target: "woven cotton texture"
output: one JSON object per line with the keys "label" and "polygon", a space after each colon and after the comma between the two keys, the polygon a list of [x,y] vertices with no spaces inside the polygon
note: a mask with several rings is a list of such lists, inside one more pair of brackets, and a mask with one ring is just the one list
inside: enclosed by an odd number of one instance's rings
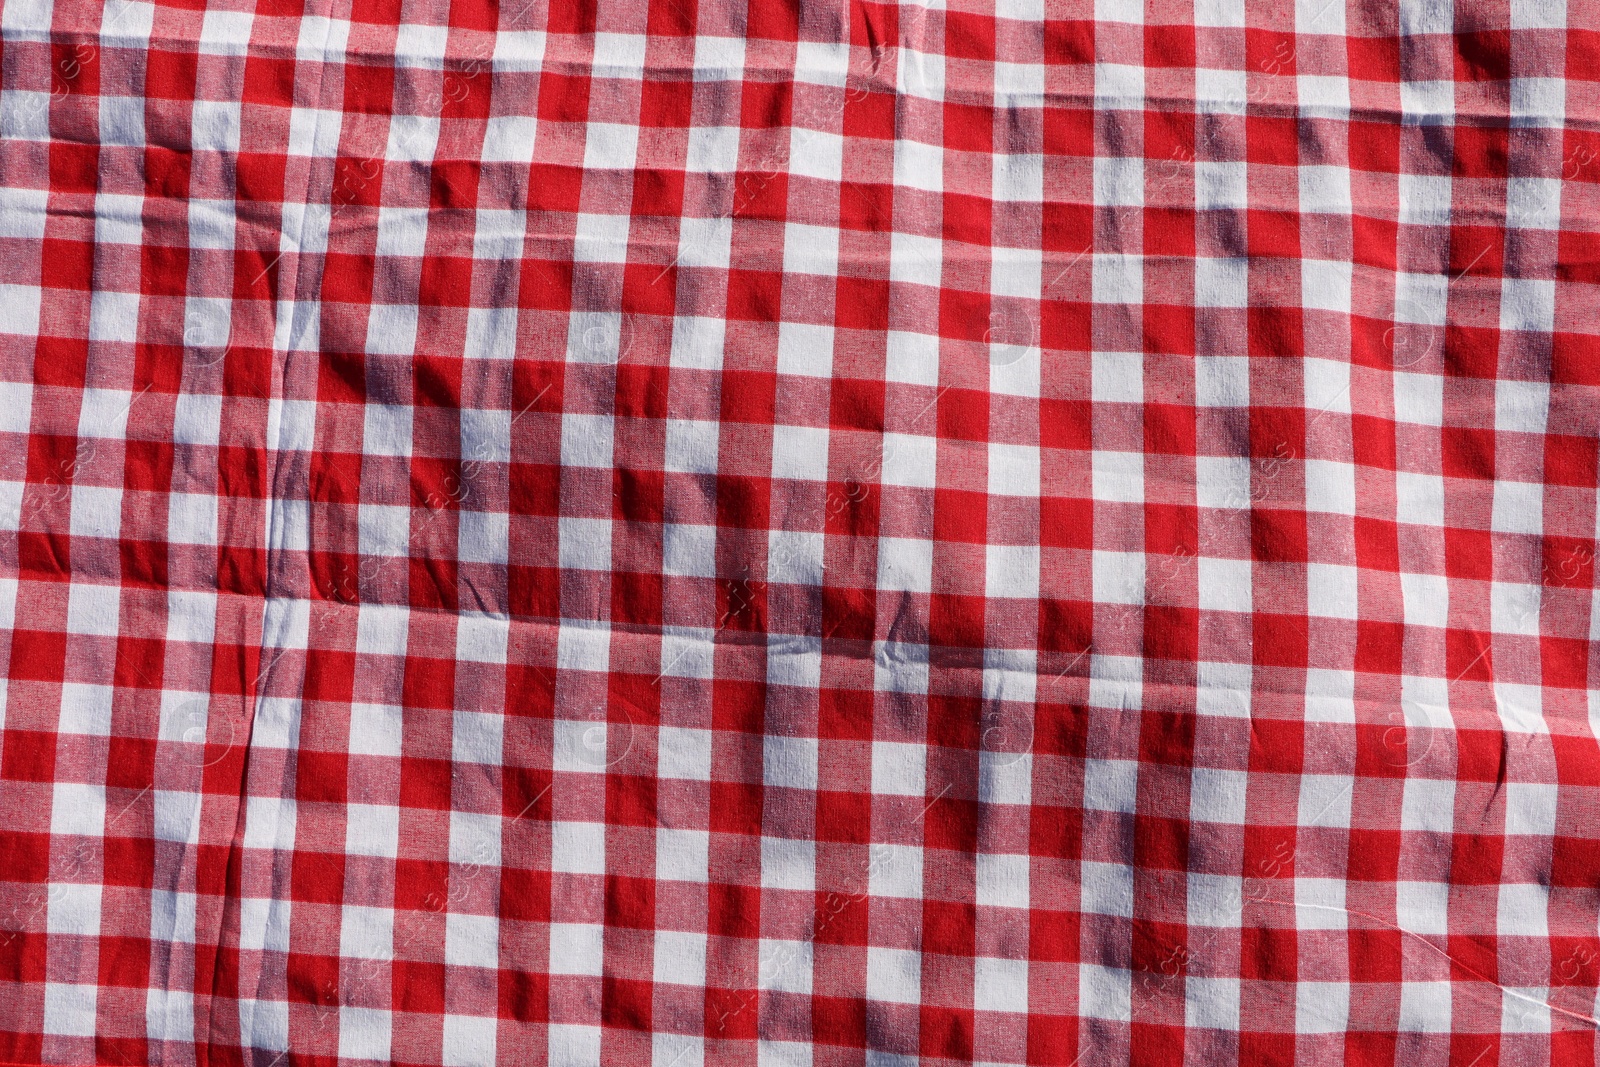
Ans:
{"label": "woven cotton texture", "polygon": [[1600,761],[1594,578],[1600,353],[1600,4],[1593,0],[931,0],[362,0],[3,0],[0,49],[0,1061],[31,1065],[857,1067],[931,1065],[1594,1065],[1600,957]]}

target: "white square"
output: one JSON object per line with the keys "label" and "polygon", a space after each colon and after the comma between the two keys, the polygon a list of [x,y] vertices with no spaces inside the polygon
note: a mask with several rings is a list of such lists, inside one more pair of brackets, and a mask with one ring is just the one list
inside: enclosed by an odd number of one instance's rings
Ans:
{"label": "white square", "polygon": [[413,304],[374,304],[370,306],[365,350],[367,354],[375,354],[409,356],[414,353],[418,320],[418,307]]}
{"label": "white square", "polygon": [[762,938],[758,947],[759,958],[757,984],[760,990],[792,993],[807,997],[813,992],[813,947],[811,941]]}
{"label": "white square", "polygon": [[83,635],[116,636],[119,631],[120,599],[121,586],[115,585],[99,585],[73,581],[69,586],[66,624],[68,633]]}
{"label": "white square", "polygon": [[831,326],[784,322],[779,327],[777,366],[778,373],[824,378],[831,377],[834,334]]}
{"label": "white square", "polygon": [[1549,396],[1549,383],[1500,379],[1495,382],[1495,428],[1497,432],[1517,432],[1543,435],[1546,431]]}
{"label": "white square", "polygon": [[772,477],[817,481],[828,481],[828,429],[819,427],[777,425],[772,428]]}
{"label": "white square", "polygon": [[1015,546],[990,544],[985,547],[985,595],[991,597],[1033,599],[1039,595],[1040,550],[1038,545]]}
{"label": "white square", "polygon": [[386,1061],[390,1059],[392,1017],[390,1011],[384,1009],[362,1008],[346,1004],[340,1006],[338,1011],[339,1039],[338,1054],[341,1059],[357,1059]]}
{"label": "white square", "polygon": [[921,797],[925,794],[926,747],[920,744],[874,740],[871,747],[872,768],[871,775],[871,791],[876,795],[891,795]]}
{"label": "white square", "polygon": [[111,736],[112,698],[114,690],[111,686],[74,683],[63,683],[57,730],[63,734],[98,736]]}
{"label": "white square", "polygon": [[1080,963],[1078,969],[1079,1013],[1082,1017],[1124,1022],[1131,1018],[1131,972],[1127,969],[1106,967],[1096,964]]}
{"label": "white square", "polygon": [[57,881],[51,888],[47,900],[46,932],[52,934],[93,937],[100,934],[103,887],[99,884],[84,884]]}
{"label": "white square", "polygon": [[1307,564],[1307,614],[1323,617],[1353,620],[1358,619],[1358,572],[1355,567],[1329,564]]}
{"label": "white square", "polygon": [[1244,162],[1212,162],[1200,161],[1195,163],[1195,210],[1244,210],[1249,204],[1247,166]]}
{"label": "white square", "polygon": [[631,217],[626,214],[604,214],[581,212],[577,215],[573,248],[573,259],[578,262],[607,263],[626,263]]}
{"label": "white square", "polygon": [[658,879],[697,882],[705,882],[708,876],[709,864],[709,831],[657,827],[656,833],[656,859],[655,874]]}
{"label": "white square", "polygon": [[[992,295],[1022,298],[1036,300],[1040,296],[1042,284],[1042,250],[1017,248],[995,245],[991,247],[990,291]],[[1023,346],[1032,345],[1036,331],[1030,321],[1021,314],[1012,315],[1009,321],[998,312],[991,320],[993,326],[988,336],[992,341],[1004,341]]]}
{"label": "white square", "polygon": [[897,139],[894,148],[894,184],[940,194],[943,190],[943,147],[905,139]]}
{"label": "white square", "polygon": [[599,976],[603,973],[604,951],[604,925],[552,922],[549,928],[549,965],[551,974]]}
{"label": "white square", "polygon": [[[785,227],[783,268],[785,273],[801,273],[835,277],[838,273],[839,233],[838,228],[786,222]],[[782,361],[782,332],[790,323],[780,323],[780,365]]]}
{"label": "white square", "polygon": [[[1095,68],[1094,104],[1096,110],[1143,109],[1145,105],[1145,87],[1144,68],[1140,66],[1097,62]],[[1125,11],[1137,10],[1137,4],[1116,4]]]}
{"label": "white square", "polygon": [[1303,165],[1296,168],[1299,185],[1299,204],[1301,212],[1343,214],[1348,215],[1352,209],[1351,187],[1349,170],[1344,166]]}
{"label": "white square", "polygon": [[931,592],[933,545],[931,541],[915,539],[880,537],[877,543],[878,550],[877,587],[880,591]]}
{"label": "white square", "polygon": [[1560,228],[1561,214],[1561,193],[1562,181],[1557,178],[1509,177],[1507,181],[1506,223],[1511,228],[1556,230]]}
{"label": "white square", "polygon": [[[714,677],[715,656],[714,631],[710,628],[668,626],[662,628],[661,655],[661,676],[669,677],[710,679]],[[729,611],[743,611],[742,606],[730,605]]]}
{"label": "white square", "polygon": [[100,95],[99,108],[99,140],[103,147],[142,147],[146,143],[144,120],[144,101],[142,97],[107,94]]}
{"label": "white square", "polygon": [[612,524],[608,519],[560,518],[558,522],[559,532],[558,558],[560,568],[582,570],[610,570],[612,562],[611,542]]}
{"label": "white square", "polygon": [[585,124],[586,138],[583,166],[585,170],[605,169],[632,170],[636,163],[639,126],[633,123],[614,123],[590,122]]}
{"label": "white square", "polygon": [[425,26],[419,22],[402,22],[395,37],[395,67],[420,67],[427,70],[442,70],[445,65],[445,46],[450,40],[450,26]]}
{"label": "white square", "polygon": [[[164,940],[182,944],[194,944],[196,940],[197,898],[195,893],[166,891],[157,889],[151,891],[151,930],[153,939]],[[241,928],[245,927],[244,909],[241,909]],[[251,947],[242,943],[240,947]]]}
{"label": "white square", "polygon": [[[1043,199],[1043,156],[1036,154],[1008,154],[997,152],[992,156],[991,195],[996,202],[1025,203],[1040,203]],[[1009,106],[1040,106],[1043,89],[1042,67],[1023,67],[996,62],[997,97],[1007,97],[1011,102]],[[1037,72],[1041,75],[1036,82],[1024,85],[1013,83],[1009,92],[1001,87],[1003,73],[1005,68],[1015,71]],[[997,106],[1008,106],[1000,103],[997,98]]]}
{"label": "white square", "polygon": [[1085,760],[1083,794],[1083,807],[1087,810],[1097,810],[1130,814],[1134,812],[1137,797],[1138,763],[1130,760],[1108,760],[1091,758]]}
{"label": "white square", "polygon": [[817,586],[821,586],[824,570],[824,555],[825,539],[823,533],[793,532],[773,530],[769,534],[767,581]]}
{"label": "white square", "polygon": [[[792,175],[805,176],[836,183],[841,179],[844,138],[838,134],[814,130],[801,126],[793,126],[791,130],[791,142],[788,172]],[[838,236],[835,231],[834,241],[836,245]]]}
{"label": "white square", "polygon": [[693,69],[695,82],[736,81],[742,79],[745,63],[745,40],[741,37],[731,37],[696,35],[694,43]]}
{"label": "white square", "polygon": [[[119,244],[139,244],[143,237],[142,211],[144,196],[101,192],[96,195],[94,207],[94,238],[96,243]],[[42,225],[38,236],[43,238]],[[42,203],[38,209],[44,211]]]}
{"label": "white square", "polygon": [[1041,63],[1019,63],[997,60],[993,63],[995,106],[1010,109],[1042,106],[1045,80],[1045,66]]}
{"label": "white square", "polygon": [[[1192,260],[1195,271],[1195,299],[1197,307],[1242,308],[1248,306],[1248,261],[1243,258],[1196,257]],[[1233,362],[1245,362],[1234,357]],[[1207,357],[1219,359],[1226,357]]]}
{"label": "white square", "polygon": [[924,694],[928,692],[929,663],[927,645],[901,642],[877,641],[874,648],[874,674],[873,687],[875,692],[898,692]]}
{"label": "white square", "polygon": [[1237,510],[1248,506],[1250,499],[1250,461],[1247,457],[1227,456],[1197,456],[1195,460],[1197,505],[1201,507],[1218,509]]}
{"label": "white square", "polygon": [[1446,80],[1434,81],[1402,81],[1399,86],[1402,115],[1402,122],[1407,125],[1447,125],[1454,121],[1454,82]]}
{"label": "white square", "polygon": [[593,48],[592,71],[594,77],[617,78],[639,78],[643,75],[647,43],[646,35],[598,32],[593,35]]}
{"label": "white square", "polygon": [[552,826],[552,870],[565,873],[590,874],[605,874],[605,825],[601,823],[553,821]]}
{"label": "white square", "polygon": [[725,323],[723,319],[697,316],[679,316],[674,318],[672,344],[669,361],[672,368],[721,370],[725,337]]}
{"label": "white square", "polygon": [[497,563],[505,565],[510,547],[510,517],[504,512],[473,512],[462,510],[456,513],[456,556],[464,563]]}
{"label": "white square", "polygon": [[1040,451],[1037,446],[1008,444],[991,441],[988,446],[988,488],[991,495],[1027,497],[1038,497],[1040,490]]}
{"label": "white square", "polygon": [[1092,300],[1097,303],[1136,304],[1143,302],[1143,256],[1136,254],[1106,253],[1095,253],[1091,255],[1092,265]]}
{"label": "white square", "polygon": [[429,210],[420,208],[385,207],[379,209],[376,243],[376,254],[382,256],[397,256],[420,257],[424,254],[428,225]]}
{"label": "white square", "polygon": [[[1453,780],[1408,778],[1404,781],[1401,809],[1401,830],[1406,831],[1441,834],[1450,834],[1453,828],[1456,785]],[[1422,723],[1427,721],[1425,712],[1407,706],[1403,711],[1409,723]]]}
{"label": "white square", "polygon": [[1240,978],[1208,977],[1186,974],[1183,983],[1185,1002],[1185,1024],[1188,1028],[1221,1030],[1235,1032],[1239,1029],[1240,1015]]}
{"label": "white square", "polygon": [[1451,1013],[1452,983],[1448,981],[1401,981],[1399,1015],[1395,1027],[1399,1033],[1449,1033],[1451,1029]]}
{"label": "white square", "polygon": [[914,1005],[921,1004],[921,954],[915,951],[868,945],[867,953],[866,994],[869,1000]]}
{"label": "white square", "polygon": [[1449,614],[1449,584],[1445,576],[1403,572],[1398,575],[1402,591],[1404,618],[1407,626],[1423,626],[1443,628],[1447,625]]}
{"label": "white square", "polygon": [[1030,902],[1030,856],[1017,854],[996,854],[979,852],[976,858],[976,904],[984,906],[1027,908]]}
{"label": "white square", "polygon": [[340,908],[340,956],[347,958],[377,960],[386,962],[393,959],[394,910],[386,908],[345,905]]}
{"label": "white square", "polygon": [[[1302,116],[1347,120],[1351,109],[1348,78],[1341,76],[1298,74],[1296,78],[1297,97]],[[1313,0],[1330,15],[1337,12],[1339,24],[1343,21],[1343,0]],[[1329,31],[1318,30],[1317,32],[1343,33],[1343,28]],[[1334,18],[1325,18],[1326,23],[1334,23]]]}
{"label": "white square", "polygon": [[1141,207],[1144,202],[1144,161],[1142,157],[1099,156],[1094,159],[1093,182],[1094,202],[1096,206],[1122,206]]}
{"label": "white square", "polygon": [[[1196,0],[1193,11],[1195,25],[1203,27],[1230,28],[1241,28],[1245,26],[1245,13],[1244,0]],[[1110,0],[1097,0],[1097,19],[1099,7],[1112,1]]]}
{"label": "white square", "polygon": [[[46,982],[44,986],[43,1009],[43,1029],[46,1034],[70,1037],[93,1037],[97,1032],[97,1000],[98,986],[94,984],[73,984]],[[4,12],[8,22],[11,14],[9,4]]]}
{"label": "white square", "polygon": [[907,899],[921,899],[923,882],[923,849],[918,846],[875,843],[870,848],[868,891],[871,896]]}
{"label": "white square", "polygon": [[[942,242],[938,239],[909,234],[896,230],[891,235],[891,246],[889,266],[889,277],[892,282],[924,285],[935,288],[940,286],[942,278]],[[921,335],[905,335],[909,337],[916,337]]]}
{"label": "white square", "polygon": [[611,468],[613,464],[613,417],[608,415],[564,413],[561,422],[561,462],[563,466],[580,467]]}
{"label": "white square", "polygon": [[1408,224],[1430,226],[1448,226],[1451,220],[1452,184],[1449,176],[1401,173],[1398,177],[1399,222]]}
{"label": "white square", "polygon": [[932,335],[891,330],[886,333],[886,353],[885,376],[888,381],[930,386],[937,385],[939,361],[939,338]]}
{"label": "white square", "polygon": [[1540,635],[1540,617],[1542,606],[1542,585],[1491,581],[1490,587],[1491,633],[1535,637]]}
{"label": "white square", "polygon": [[1080,891],[1081,897],[1080,910],[1085,913],[1127,918],[1131,918],[1133,909],[1133,868],[1126,864],[1083,861],[1080,865]]}
{"label": "white square", "polygon": [[1245,72],[1241,70],[1206,68],[1197,68],[1195,72],[1196,86],[1195,90],[1197,110],[1204,114],[1243,114],[1247,101],[1246,91],[1247,81]]}
{"label": "white square", "polygon": [[290,111],[287,152],[291,155],[306,156],[317,158],[334,158],[337,154],[342,126],[343,112],[338,110],[329,110],[293,107]]}
{"label": "white square", "polygon": [[348,748],[350,755],[361,755],[398,757],[402,750],[402,709],[396,706],[359,703],[351,703]]}
{"label": "white square", "polygon": [[1133,403],[1143,403],[1143,354],[1136,352],[1095,352],[1092,356],[1091,387],[1093,401],[1097,403],[1110,402]]}
{"label": "white square", "polygon": [[[740,129],[735,126],[694,126],[690,128],[685,167],[688,173],[726,173],[737,169],[740,141]],[[706,40],[698,37],[696,42]]]}
{"label": "white square", "polygon": [[1510,78],[1510,115],[1512,128],[1542,127],[1560,129],[1565,123],[1566,82],[1560,78],[1514,78]]}
{"label": "white square", "polygon": [[1145,556],[1141,553],[1094,550],[1092,554],[1093,599],[1102,603],[1139,605],[1144,603],[1145,571]]}
{"label": "white square", "polygon": [[808,840],[761,836],[761,887],[810,892],[815,891],[815,842]]}
{"label": "white square", "polygon": [[441,1041],[441,1067],[494,1067],[496,1060],[497,1034],[497,1020],[492,1018],[446,1014],[443,1018]]}
{"label": "white square", "polygon": [[663,777],[684,777],[691,781],[710,782],[710,729],[697,729],[690,726],[661,726],[656,734],[656,775]]}
{"label": "white square", "polygon": [[1198,583],[1199,607],[1204,610],[1246,612],[1252,611],[1252,566],[1250,560],[1235,560],[1201,556],[1198,560]]}
{"label": "white square", "polygon": [[531,30],[517,31],[503,30],[496,34],[494,41],[493,64],[495,72],[510,71],[536,72],[541,69],[546,43],[545,31]]}
{"label": "white square", "polygon": [[398,806],[351,803],[346,806],[347,823],[345,849],[348,854],[392,858],[398,857],[399,811]]}
{"label": "white square", "polygon": [[1301,979],[1295,984],[1296,998],[1295,1033],[1300,1034],[1345,1034],[1349,1027],[1349,985],[1341,982],[1308,981]]}
{"label": "white square", "polygon": [[664,459],[664,469],[669,472],[696,474],[716,474],[718,467],[718,447],[720,424],[713,421],[667,419]]}
{"label": "white square", "polygon": [[1400,422],[1438,427],[1443,425],[1443,377],[1436,375],[1418,374],[1396,371],[1393,376],[1395,419]]}
{"label": "white square", "polygon": [[1355,722],[1354,701],[1354,672],[1312,668],[1307,671],[1306,690],[1306,721],[1350,723]]}
{"label": "white square", "polygon": [[[1030,21],[1039,21],[1044,18],[1045,8],[1043,0],[997,0],[995,7],[995,17]],[[936,6],[930,2],[929,7]]]}
{"label": "white square", "polygon": [[1443,477],[1435,475],[1417,474],[1401,471],[1396,473],[1396,521],[1432,527],[1442,527],[1444,523],[1444,494]]}
{"label": "white square", "polygon": [[767,639],[767,685],[788,685],[813,689],[821,684],[821,670],[822,662],[820,638],[774,633],[769,633]]}
{"label": "white square", "polygon": [[435,153],[440,131],[440,118],[418,115],[395,114],[391,115],[385,152],[385,160],[392,162],[407,162],[430,163]]}
{"label": "white square", "polygon": [[1191,926],[1206,927],[1239,928],[1243,907],[1243,880],[1237,876],[1210,875],[1191,872],[1187,876],[1187,921]]}
{"label": "white square", "polygon": [[1554,327],[1555,282],[1551,280],[1505,278],[1502,282],[1500,329],[1549,333]]}
{"label": "white square", "polygon": [[137,339],[140,298],[138,293],[128,293],[105,290],[97,290],[91,294],[91,301],[88,333],[90,341],[132,343]]}
{"label": "white square", "polygon": [[1301,263],[1302,271],[1302,302],[1304,307],[1339,312],[1348,314],[1352,308],[1352,266],[1351,262],[1308,259],[1303,259]]}
{"label": "white square", "polygon": [[1246,407],[1249,402],[1249,361],[1246,357],[1195,356],[1195,401],[1197,407]]}
{"label": "white square", "polygon": [[1332,461],[1307,459],[1304,464],[1306,510],[1353,516],[1355,512],[1355,470],[1353,465]]}
{"label": "white square", "polygon": [[208,643],[214,638],[217,604],[217,594],[176,590],[169,590],[167,597],[167,640],[175,642]]}
{"label": "white square", "polygon": [[657,930],[654,935],[653,980],[658,983],[671,983],[703,987],[705,980],[707,949],[707,936],[701,933]]}
{"label": "white square", "polygon": [[194,152],[209,151],[235,153],[239,152],[242,104],[235,102],[197,100],[192,101],[191,124],[191,147]]}
{"label": "white square", "polygon": [[885,432],[883,443],[883,458],[880,478],[881,484],[920,488],[936,487],[938,440],[933,437]]}
{"label": "white square", "polygon": [[668,575],[706,577],[716,577],[715,545],[717,532],[716,527],[667,523],[663,525],[663,572]]}
{"label": "white square", "polygon": [[0,307],[7,308],[7,314],[0,321],[0,334],[13,334],[32,337],[38,334],[42,291],[40,287],[9,284],[0,284]]}
{"label": "white square", "polygon": [[1497,480],[1493,484],[1493,496],[1491,527],[1495,532],[1538,536],[1542,533],[1543,503],[1543,484]]}
{"label": "white square", "polygon": [[974,1005],[977,1010],[1025,1013],[1028,1009],[1028,988],[1029,966],[1027,959],[1011,960],[977,956],[974,960]]}
{"label": "white square", "polygon": [[72,835],[98,837],[103,835],[106,811],[105,787],[69,782],[55,782],[52,788],[52,800],[50,833],[54,835]]}
{"label": "white square", "polygon": [[550,1023],[548,1027],[548,1064],[566,1067],[601,1067],[601,1030],[600,1026]]}
{"label": "white square", "polygon": [[[267,850],[286,850],[292,848],[297,826],[297,806],[295,800],[276,797],[247,797],[244,847]],[[198,809],[197,803],[190,810],[178,809],[178,818],[168,820],[166,835],[158,833],[158,838],[165,840],[188,840],[197,829]],[[193,803],[193,794],[176,794],[181,801]]]}
{"label": "white square", "polygon": [[1201,660],[1197,665],[1196,714],[1209,716],[1247,718],[1251,715],[1251,697],[1252,667],[1248,664]]}
{"label": "white square", "polygon": [[842,42],[800,41],[796,48],[794,76],[795,80],[826,86],[844,86],[850,59],[848,45]]}
{"label": "white square", "polygon": [[460,710],[453,713],[452,738],[452,761],[461,764],[476,764],[497,767],[501,764],[503,755],[504,716],[494,713]]}
{"label": "white square", "polygon": [[1348,925],[1348,913],[1346,909],[1346,882],[1341,878],[1325,878],[1297,876],[1292,880],[1297,926],[1300,930],[1345,930]]}
{"label": "white square", "polygon": [[1559,796],[1558,786],[1551,784],[1508,782],[1506,788],[1505,833],[1550,838],[1556,833]]}
{"label": "white square", "polygon": [[537,121],[533,116],[510,115],[506,116],[490,116],[486,122],[484,140],[480,155],[482,162],[505,162],[530,164],[534,155],[537,127]]}
{"label": "white square", "polygon": [[1248,778],[1247,772],[1222,769],[1196,767],[1191,772],[1190,803],[1191,820],[1242,826],[1245,821]]}
{"label": "white square", "polygon": [[810,790],[817,789],[818,739],[767,734],[763,742],[763,781],[766,786]]}
{"label": "white square", "polygon": [[1145,498],[1143,474],[1144,454],[1140,452],[1114,452],[1097,450],[1091,454],[1092,492],[1094,500],[1116,502],[1143,503]]}
{"label": "white square", "polygon": [[[16,90],[0,90],[0,135],[12,140],[42,142],[51,140],[49,125],[50,93],[43,91]],[[9,15],[13,5],[8,5],[4,10],[4,15]],[[40,222],[41,234],[43,218],[41,214]]]}

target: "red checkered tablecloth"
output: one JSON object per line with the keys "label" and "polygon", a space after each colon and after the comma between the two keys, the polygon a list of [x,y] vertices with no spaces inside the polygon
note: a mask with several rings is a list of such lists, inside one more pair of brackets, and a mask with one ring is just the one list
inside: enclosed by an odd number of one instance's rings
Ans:
{"label": "red checkered tablecloth", "polygon": [[22,1065],[812,1067],[1222,1065],[1594,1066],[1600,977],[1600,607],[1593,596],[1600,385],[1600,10],[1598,0],[509,0],[5,0],[0,7],[0,1060]]}

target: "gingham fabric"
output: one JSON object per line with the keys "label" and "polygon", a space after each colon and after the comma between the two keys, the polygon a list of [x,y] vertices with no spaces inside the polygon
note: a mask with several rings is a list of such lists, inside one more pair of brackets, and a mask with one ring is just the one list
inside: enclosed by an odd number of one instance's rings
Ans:
{"label": "gingham fabric", "polygon": [[1600,761],[1593,588],[1600,381],[1600,4],[1593,0],[1007,0],[888,4],[851,0],[258,0],[3,0],[0,37],[0,1059],[20,1064],[897,1067],[931,1065],[1593,1065],[1600,970]]}

